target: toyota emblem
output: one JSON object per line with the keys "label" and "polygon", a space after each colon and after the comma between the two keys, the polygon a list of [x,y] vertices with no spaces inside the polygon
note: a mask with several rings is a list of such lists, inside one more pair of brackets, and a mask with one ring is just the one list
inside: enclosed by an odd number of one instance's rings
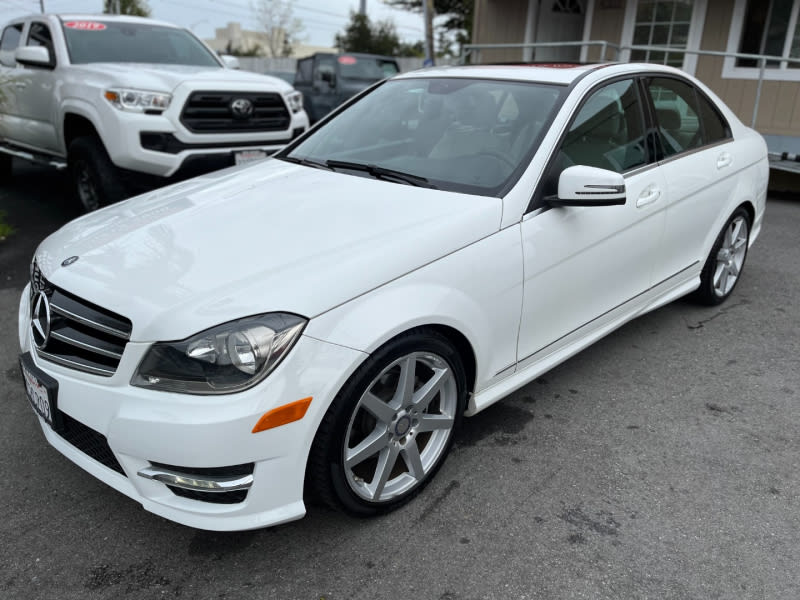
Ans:
{"label": "toyota emblem", "polygon": [[252,101],[245,98],[237,98],[231,102],[230,107],[234,117],[243,120],[248,119],[252,116],[254,109]]}
{"label": "toyota emblem", "polygon": [[39,291],[35,298],[31,320],[32,335],[34,343],[39,350],[44,349],[47,344],[50,335],[51,317],[49,301],[44,291]]}

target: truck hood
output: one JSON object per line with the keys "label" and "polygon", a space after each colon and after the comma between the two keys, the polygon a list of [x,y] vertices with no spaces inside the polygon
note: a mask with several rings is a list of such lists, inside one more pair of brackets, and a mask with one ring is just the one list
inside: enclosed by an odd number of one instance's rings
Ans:
{"label": "truck hood", "polygon": [[[274,311],[292,312],[311,318],[499,230],[503,200],[414,187],[295,165],[272,158],[256,165],[226,169],[125,201],[71,222],[43,241],[35,257],[45,277],[54,285],[133,320],[133,341],[151,341],[181,339],[207,328],[240,317]],[[74,255],[80,258],[65,268],[61,262]]]}
{"label": "truck hood", "polygon": [[84,65],[74,65],[72,69],[78,77],[99,80],[105,85],[147,90],[168,93],[173,92],[182,82],[191,81],[200,84],[235,84],[244,85],[248,88],[258,86],[262,88],[267,84],[272,89],[283,92],[292,90],[292,86],[279,78],[255,73],[218,67],[202,67],[179,65],[131,63],[92,63]]}

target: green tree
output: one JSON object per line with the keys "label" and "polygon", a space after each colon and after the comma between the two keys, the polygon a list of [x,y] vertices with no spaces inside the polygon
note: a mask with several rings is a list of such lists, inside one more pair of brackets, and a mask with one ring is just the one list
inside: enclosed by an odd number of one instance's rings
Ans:
{"label": "green tree", "polygon": [[343,33],[335,34],[334,45],[344,52],[359,52],[386,55],[413,55],[415,45],[401,44],[394,24],[391,20],[380,21],[373,24],[366,14],[351,12],[350,21]]}
{"label": "green tree", "polygon": [[117,2],[119,5],[120,14],[127,15],[145,17],[151,17],[151,9],[145,0],[104,0],[104,5],[103,12],[107,14],[112,14],[116,12]]}
{"label": "green tree", "polygon": [[[437,44],[446,39],[442,34],[452,36],[460,46],[471,41],[473,26],[474,0],[434,0],[434,14],[441,20],[436,26],[440,33]],[[423,11],[422,0],[385,0],[385,3],[392,7],[421,14]],[[440,49],[439,55],[453,53],[449,49],[443,53]]]}
{"label": "green tree", "polygon": [[254,44],[248,47],[236,46],[229,40],[225,49],[224,54],[242,57],[256,57],[264,55],[263,50],[260,45],[254,43]]}

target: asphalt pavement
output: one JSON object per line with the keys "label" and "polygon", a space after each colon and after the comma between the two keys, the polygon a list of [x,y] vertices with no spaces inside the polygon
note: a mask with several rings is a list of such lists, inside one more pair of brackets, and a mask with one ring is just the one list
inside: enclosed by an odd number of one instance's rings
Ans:
{"label": "asphalt pavement", "polygon": [[367,600],[391,599],[446,600],[511,599],[784,599],[797,597],[800,589],[800,278],[800,199],[770,199],[762,236],[750,252],[742,279],[728,303],[709,309],[681,300],[639,318],[484,412],[466,421],[451,455],[431,485],[407,507],[378,519],[356,520],[313,505],[305,519],[271,529],[227,534],[199,531],[166,521],[91,477],[47,445],[25,397],[17,363],[17,307],[31,253],[42,237],[78,212],[64,201],[64,177],[45,169],[26,168],[10,182],[0,182],[0,208],[18,231],[0,246],[0,599],[107,599],[132,598]]}

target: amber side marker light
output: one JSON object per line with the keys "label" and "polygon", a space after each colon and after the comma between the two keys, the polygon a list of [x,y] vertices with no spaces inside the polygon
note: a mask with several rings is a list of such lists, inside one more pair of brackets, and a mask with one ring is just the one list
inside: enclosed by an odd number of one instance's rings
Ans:
{"label": "amber side marker light", "polygon": [[308,397],[276,408],[269,411],[261,417],[252,430],[252,433],[256,433],[297,421],[303,418],[313,398]]}
{"label": "amber side marker light", "polygon": [[106,99],[112,102],[117,102],[119,98],[118,94],[114,92],[108,91],[106,91],[104,95]]}

